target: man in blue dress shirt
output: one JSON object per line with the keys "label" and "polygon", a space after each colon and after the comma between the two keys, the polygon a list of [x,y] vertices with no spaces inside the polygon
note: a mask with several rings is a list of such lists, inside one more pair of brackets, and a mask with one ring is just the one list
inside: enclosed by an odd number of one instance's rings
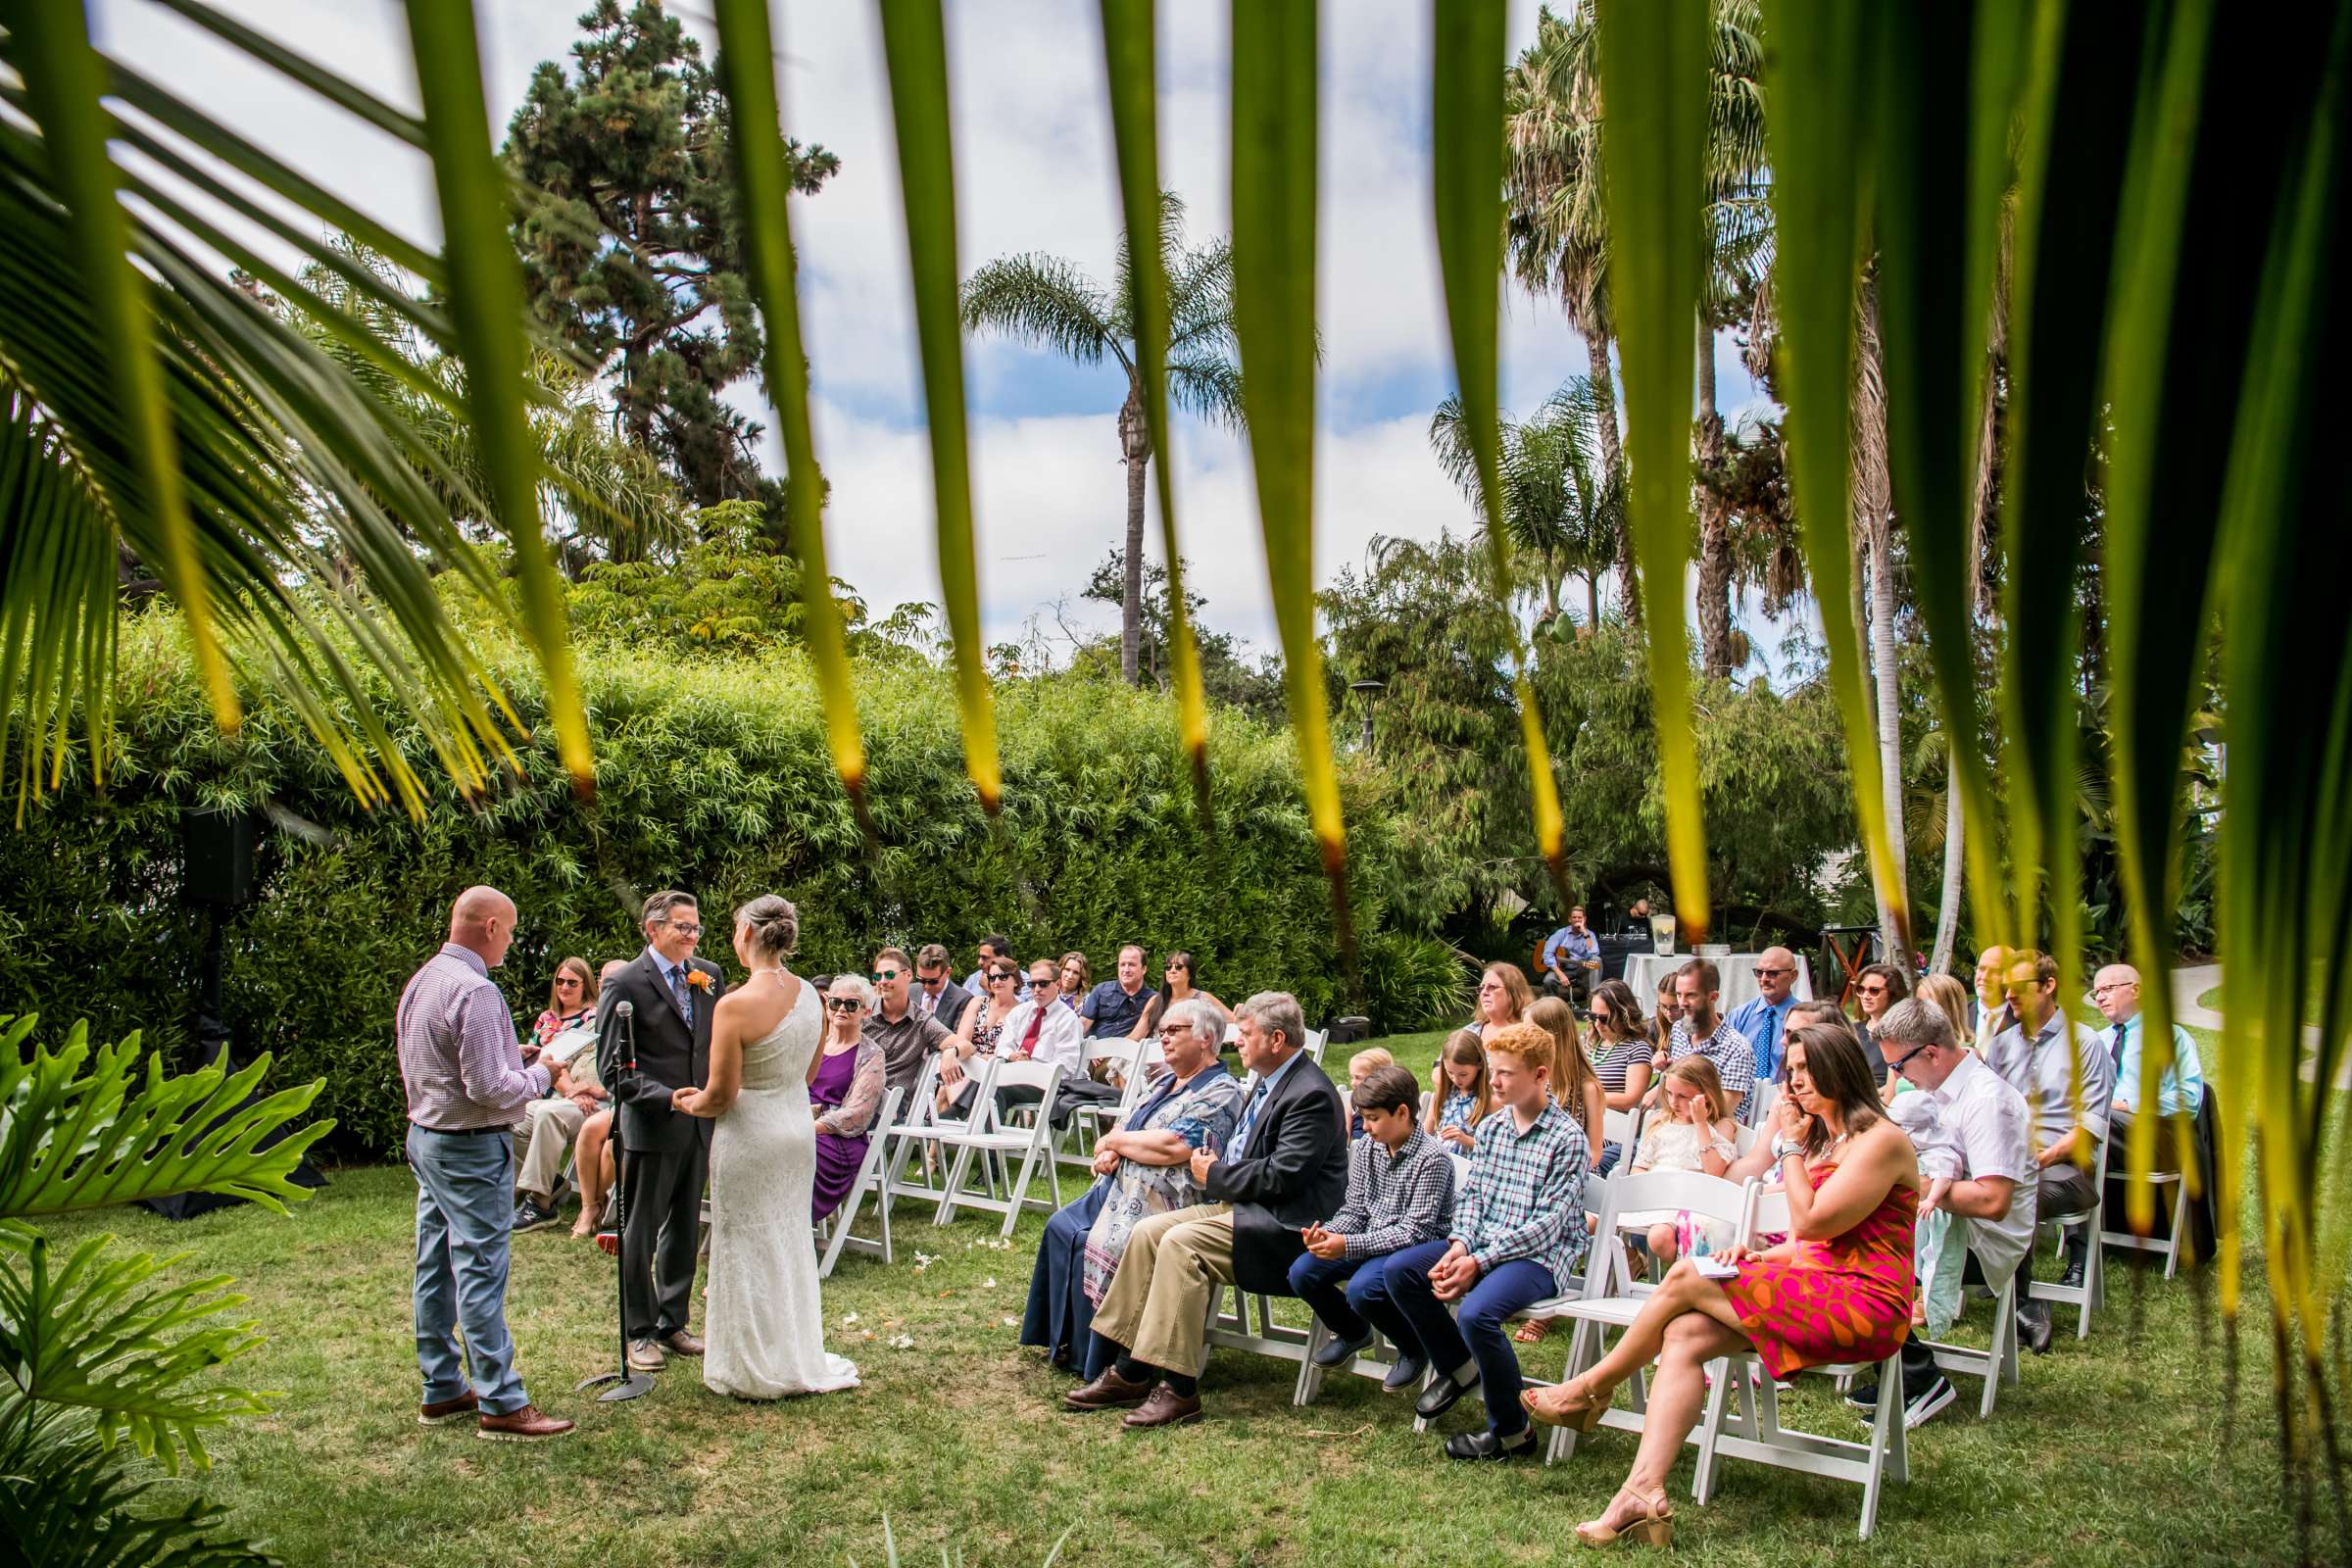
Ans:
{"label": "man in blue dress shirt", "polygon": [[1600,953],[1596,937],[1588,927],[1585,909],[1581,906],[1570,908],[1567,923],[1547,937],[1540,956],[1544,986],[1554,995],[1575,999],[1588,998],[1598,979]]}
{"label": "man in blue dress shirt", "polygon": [[1759,955],[1753,971],[1760,993],[1734,1010],[1729,1019],[1731,1026],[1746,1037],[1753,1049],[1757,1082],[1777,1082],[1780,1077],[1788,1019],[1796,1003],[1792,992],[1797,973],[1796,957],[1787,948],[1773,947]]}

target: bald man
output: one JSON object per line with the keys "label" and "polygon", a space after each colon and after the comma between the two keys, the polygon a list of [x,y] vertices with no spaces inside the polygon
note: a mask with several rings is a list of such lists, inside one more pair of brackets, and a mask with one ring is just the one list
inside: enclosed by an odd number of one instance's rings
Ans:
{"label": "bald man", "polygon": [[[535,1441],[564,1436],[574,1423],[546,1416],[531,1403],[514,1365],[514,1346],[504,1316],[513,1213],[514,1155],[510,1136],[528,1104],[551,1091],[550,1069],[523,1062],[511,1008],[488,971],[505,960],[517,915],[513,902],[493,887],[475,886],[459,895],[452,907],[448,939],[405,986],[396,1014],[396,1044],[408,1106],[407,1157],[418,1186],[413,1297],[416,1345],[423,1383],[418,1423],[440,1425],[473,1419],[483,1440]],[[455,1335],[463,1326],[463,1355]]]}
{"label": "bald man", "polygon": [[2014,1020],[2008,1002],[2005,984],[2007,950],[1995,944],[1984,949],[1977,961],[1975,983],[1979,1011],[1975,1037],[1975,1049],[1982,1058],[1992,1040]]}
{"label": "bald man", "polygon": [[1797,960],[1789,950],[1778,946],[1767,949],[1757,956],[1754,972],[1760,994],[1731,1012],[1729,1023],[1751,1043],[1755,1060],[1755,1073],[1757,1082],[1777,1082],[1780,1078],[1789,1012],[1798,1004],[1793,990],[1798,973]]}

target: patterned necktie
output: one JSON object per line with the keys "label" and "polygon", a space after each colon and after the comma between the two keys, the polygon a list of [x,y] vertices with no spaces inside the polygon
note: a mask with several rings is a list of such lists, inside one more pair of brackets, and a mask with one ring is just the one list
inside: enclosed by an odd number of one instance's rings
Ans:
{"label": "patterned necktie", "polygon": [[1246,1105],[1245,1110],[1228,1145],[1228,1158],[1238,1158],[1246,1148],[1249,1135],[1252,1128],[1255,1114],[1269,1092],[1270,1082],[1262,1077],[1253,1090]]}
{"label": "patterned necktie", "polygon": [[671,965],[670,981],[674,995],[682,1014],[690,1030],[694,1027],[694,1011],[691,989],[688,983],[686,967],[682,964]]}

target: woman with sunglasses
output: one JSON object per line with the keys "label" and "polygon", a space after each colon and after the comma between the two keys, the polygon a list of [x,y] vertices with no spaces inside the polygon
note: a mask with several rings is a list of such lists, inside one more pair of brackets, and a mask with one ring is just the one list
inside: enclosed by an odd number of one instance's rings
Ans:
{"label": "woman with sunglasses", "polygon": [[566,956],[558,964],[551,988],[547,1008],[537,1018],[532,1027],[532,1046],[543,1048],[558,1035],[567,1030],[584,1026],[594,1011],[599,990],[594,972],[582,957]]}
{"label": "woman with sunglasses", "polygon": [[863,1034],[863,1022],[875,1005],[875,992],[861,976],[847,973],[831,980],[825,998],[826,1029],[814,1076],[808,1081],[808,1096],[815,1113],[815,1167],[812,1188],[812,1221],[830,1216],[851,1190],[868,1151],[870,1129],[884,1092],[885,1058],[879,1044]]}
{"label": "woman with sunglasses", "polygon": [[1020,1002],[1021,971],[1009,957],[994,956],[983,974],[983,995],[977,1004],[967,1008],[957,1030],[952,1058],[944,1058],[936,1098],[936,1114],[952,1115],[966,1086],[962,1064],[978,1054],[995,1052],[1004,1027]]}
{"label": "woman with sunglasses", "polygon": [[1170,953],[1163,968],[1163,986],[1146,1007],[1131,1037],[1141,1039],[1156,1035],[1160,1019],[1168,1008],[1181,1002],[1200,1000],[1212,1004],[1221,1011],[1229,1011],[1218,998],[1198,986],[1196,979],[1196,959],[1190,952],[1179,950]]}

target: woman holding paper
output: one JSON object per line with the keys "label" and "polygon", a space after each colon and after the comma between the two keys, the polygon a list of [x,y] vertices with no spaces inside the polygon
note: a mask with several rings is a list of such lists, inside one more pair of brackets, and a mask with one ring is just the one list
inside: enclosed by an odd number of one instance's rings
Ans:
{"label": "woman holding paper", "polygon": [[1836,1025],[1803,1025],[1791,1031],[1787,1044],[1786,1088],[1804,1118],[1796,1137],[1776,1136],[1773,1149],[1789,1200],[1789,1239],[1756,1253],[1737,1247],[1715,1258],[1678,1261],[1610,1352],[1585,1373],[1561,1385],[1522,1396],[1535,1419],[1591,1432],[1619,1385],[1654,1358],[1658,1363],[1634,1467],[1600,1518],[1578,1526],[1579,1540],[1596,1547],[1624,1540],[1668,1544],[1673,1531],[1664,1489],[1669,1472],[1701,1411],[1704,1363],[1718,1356],[1753,1353],[1777,1380],[1808,1365],[1882,1360],[1903,1342],[1910,1328],[1914,1218],[1921,1179],[1911,1140],[1882,1112],[1875,1074],[1853,1033]]}

